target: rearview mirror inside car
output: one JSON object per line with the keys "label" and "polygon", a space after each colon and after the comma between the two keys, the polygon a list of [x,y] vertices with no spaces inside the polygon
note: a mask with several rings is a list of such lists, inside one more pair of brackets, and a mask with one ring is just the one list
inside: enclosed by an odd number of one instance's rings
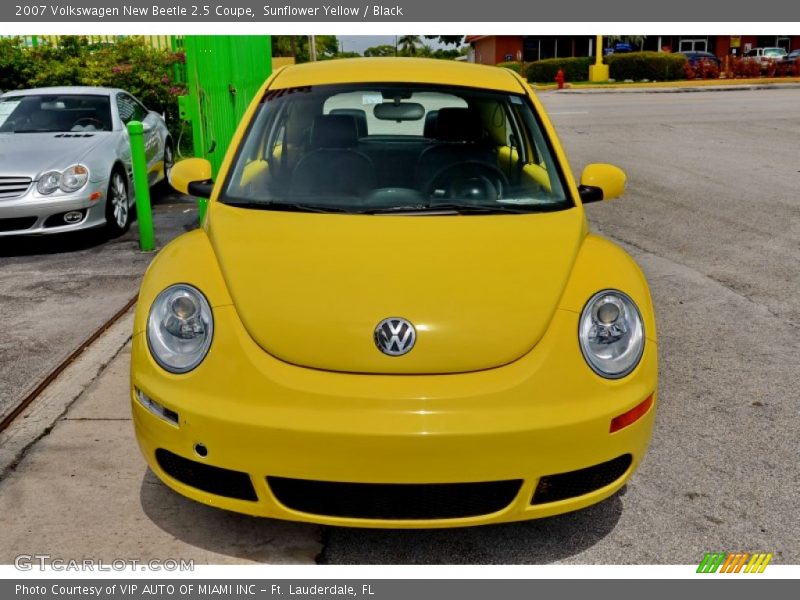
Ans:
{"label": "rearview mirror inside car", "polygon": [[374,110],[374,116],[378,119],[382,120],[405,121],[421,120],[425,113],[424,106],[418,103],[401,102],[399,103],[390,103],[376,104]]}

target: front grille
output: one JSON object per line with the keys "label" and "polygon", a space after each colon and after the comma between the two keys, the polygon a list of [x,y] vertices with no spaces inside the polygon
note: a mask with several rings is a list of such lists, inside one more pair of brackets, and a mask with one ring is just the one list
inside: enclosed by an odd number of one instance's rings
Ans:
{"label": "front grille", "polygon": [[267,477],[267,482],[278,501],[289,509],[323,516],[368,519],[404,520],[464,518],[490,514],[506,508],[516,497],[522,484],[522,480],[512,480],[474,483],[422,484],[377,484],[330,482],[275,477]]}
{"label": "front grille", "polygon": [[26,192],[32,181],[31,178],[23,177],[18,177],[0,176],[0,199],[9,199],[21,196]]}
{"label": "front grille", "polygon": [[163,449],[157,449],[155,455],[159,466],[169,475],[184,484],[216,495],[251,501],[256,501],[257,497],[249,476],[245,473],[212,466],[184,458]]}
{"label": "front grille", "polygon": [[629,453],[612,460],[579,470],[541,477],[539,481],[531,503],[535,505],[558,501],[583,495],[609,485],[621,477],[628,469],[632,462],[632,457]]}
{"label": "front grille", "polygon": [[18,218],[12,218],[0,219],[0,232],[21,231],[31,228],[36,223],[37,217],[20,217]]}

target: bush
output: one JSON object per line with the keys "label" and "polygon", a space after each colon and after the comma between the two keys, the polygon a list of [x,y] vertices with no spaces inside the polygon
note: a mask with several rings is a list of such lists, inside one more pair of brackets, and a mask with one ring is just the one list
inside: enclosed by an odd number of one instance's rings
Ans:
{"label": "bush", "polygon": [[758,61],[747,58],[734,57],[730,59],[729,66],[729,77],[742,78],[759,78],[761,75],[761,67]]}
{"label": "bush", "polygon": [[176,64],[184,62],[184,54],[163,50],[158,50],[146,44],[142,38],[133,37],[118,39],[114,44],[90,44],[84,36],[61,36],[58,46],[43,44],[37,47],[25,47],[20,39],[0,39],[0,89],[6,90],[50,86],[82,85],[124,88],[138,98],[150,109],[165,114],[174,141],[176,141],[182,125],[178,116],[177,97],[186,93],[185,85],[174,81]]}
{"label": "bush", "polygon": [[667,81],[681,79],[685,76],[685,66],[687,59],[683,54],[658,52],[633,52],[635,53],[613,54],[606,57],[605,62],[609,65],[610,77],[619,81],[628,79],[636,81],[646,79],[653,81]]}
{"label": "bush", "polygon": [[508,62],[502,62],[495,65],[498,67],[511,69],[518,74],[522,74],[522,63],[514,61]]}
{"label": "bush", "polygon": [[553,82],[559,69],[563,69],[566,82],[585,81],[588,79],[589,67],[593,59],[590,57],[578,57],[574,58],[565,58],[545,59],[527,65],[526,74],[528,81],[542,83],[546,82],[549,83]]}

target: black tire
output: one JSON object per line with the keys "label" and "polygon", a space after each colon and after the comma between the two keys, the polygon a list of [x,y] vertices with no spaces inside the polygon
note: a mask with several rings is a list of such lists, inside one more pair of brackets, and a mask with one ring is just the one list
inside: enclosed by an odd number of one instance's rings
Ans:
{"label": "black tire", "polygon": [[122,169],[116,168],[112,171],[109,181],[108,191],[106,197],[105,215],[106,219],[106,230],[110,237],[116,237],[123,234],[129,229],[132,219],[129,189],[127,179]]}
{"label": "black tire", "polygon": [[163,158],[162,158],[164,166],[164,179],[157,183],[158,191],[165,194],[170,193],[174,191],[169,181],[169,174],[174,163],[174,151],[171,140],[167,139],[165,143]]}

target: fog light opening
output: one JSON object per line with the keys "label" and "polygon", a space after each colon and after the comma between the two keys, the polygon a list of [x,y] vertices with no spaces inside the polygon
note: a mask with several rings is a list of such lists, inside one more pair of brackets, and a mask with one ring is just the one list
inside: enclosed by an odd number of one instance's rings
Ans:
{"label": "fog light opening", "polygon": [[616,417],[611,420],[609,432],[613,433],[622,429],[634,423],[646,414],[653,404],[653,395],[651,394],[642,402],[630,410]]}
{"label": "fog light opening", "polygon": [[175,426],[179,426],[179,414],[160,404],[149,397],[137,388],[136,391],[136,396],[141,405],[153,414]]}
{"label": "fog light opening", "polygon": [[200,443],[196,443],[194,447],[194,450],[197,455],[202,458],[206,458],[208,454],[208,450],[206,446],[204,444]]}
{"label": "fog light opening", "polygon": [[68,224],[73,224],[77,223],[81,221],[83,217],[83,213],[80,211],[71,211],[64,213],[63,218],[64,222]]}

